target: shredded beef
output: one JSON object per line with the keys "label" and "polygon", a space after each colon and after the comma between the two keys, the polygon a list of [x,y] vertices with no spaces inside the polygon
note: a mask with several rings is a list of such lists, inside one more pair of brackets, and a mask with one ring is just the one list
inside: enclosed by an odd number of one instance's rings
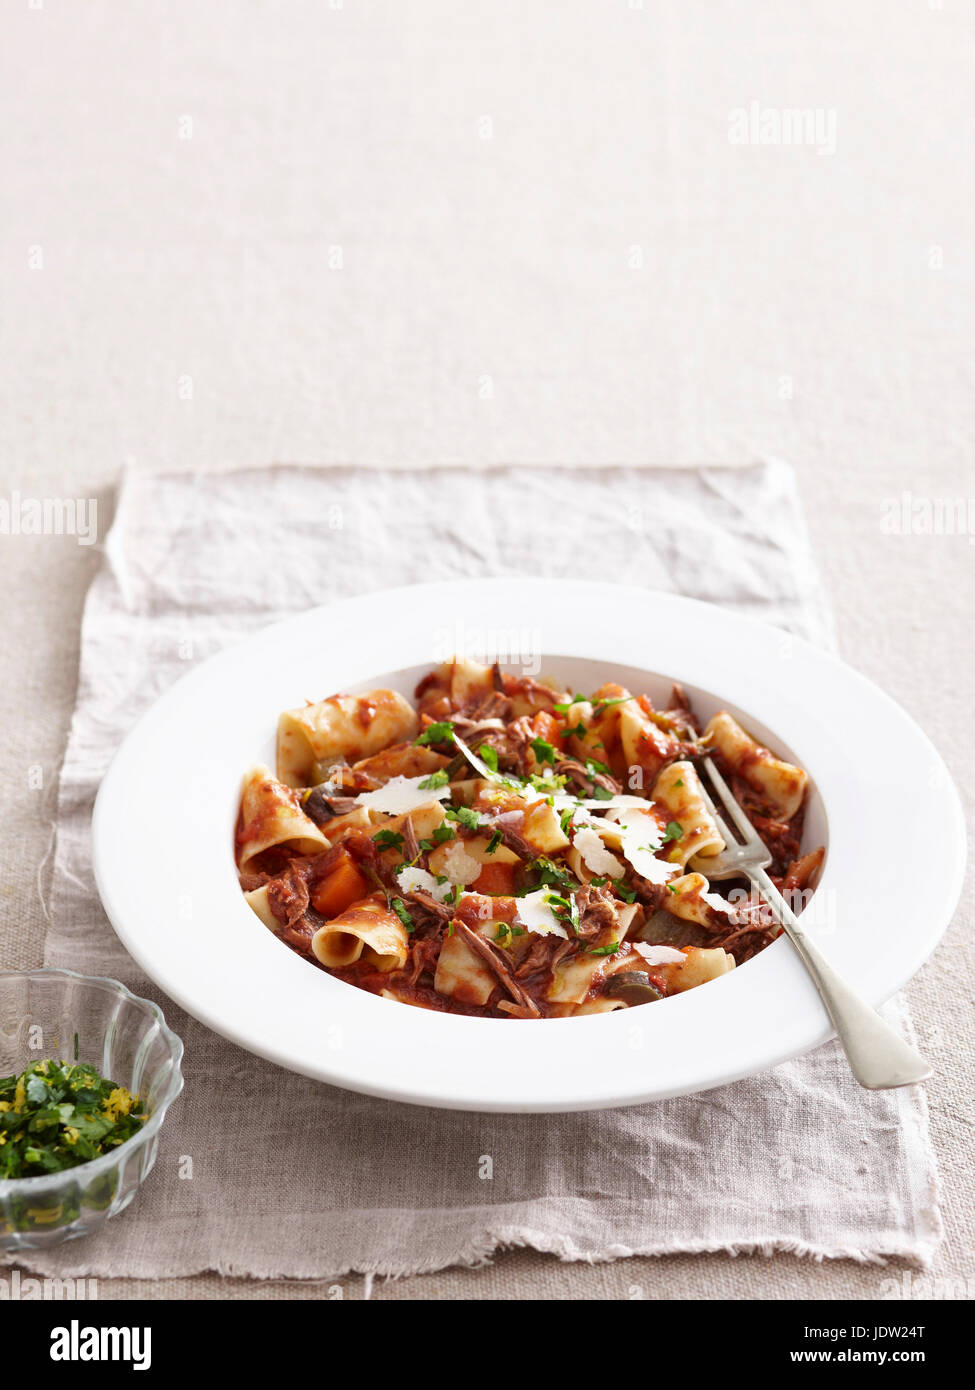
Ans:
{"label": "shredded beef", "polygon": [[583,887],[574,897],[579,910],[580,919],[577,928],[577,935],[583,939],[591,939],[607,928],[611,928],[617,926],[617,915],[615,902],[611,892],[606,886],[595,886],[590,884]]}

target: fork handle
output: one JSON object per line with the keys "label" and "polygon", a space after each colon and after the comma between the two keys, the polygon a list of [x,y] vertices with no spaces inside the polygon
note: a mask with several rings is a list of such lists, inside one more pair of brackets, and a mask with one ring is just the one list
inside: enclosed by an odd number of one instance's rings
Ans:
{"label": "fork handle", "polygon": [[933,1075],[933,1069],[923,1057],[915,1050],[844,982],[815,946],[763,868],[748,871],[753,882],[772,907],[803,961],[825,1006],[857,1080],[863,1086],[870,1089],[887,1089],[920,1082]]}

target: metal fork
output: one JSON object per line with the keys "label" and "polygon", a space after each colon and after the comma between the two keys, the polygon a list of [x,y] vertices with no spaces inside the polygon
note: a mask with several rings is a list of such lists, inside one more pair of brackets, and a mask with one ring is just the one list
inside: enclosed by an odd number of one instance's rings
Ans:
{"label": "metal fork", "polygon": [[931,1076],[934,1069],[841,979],[814,945],[766,871],[773,858],[710,757],[703,749],[697,760],[738,834],[732,834],[727,820],[719,813],[702,779],[705,801],[728,848],[706,860],[706,878],[716,880],[745,876],[768,903],[804,963],[827,1010],[857,1081],[868,1089],[887,1089],[920,1082]]}

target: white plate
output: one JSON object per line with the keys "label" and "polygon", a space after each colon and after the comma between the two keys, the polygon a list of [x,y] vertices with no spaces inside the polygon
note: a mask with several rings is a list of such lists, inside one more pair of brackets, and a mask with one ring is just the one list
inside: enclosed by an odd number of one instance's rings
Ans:
{"label": "white plate", "polygon": [[550,675],[583,692],[613,678],[659,698],[679,679],[703,718],[724,705],[810,773],[813,789],[805,845],[827,842],[825,871],[807,917],[825,954],[852,986],[877,1006],[908,980],[930,954],[948,923],[960,893],[965,859],[964,823],[957,793],[937,752],[913,721],[886,695],[839,660],[774,628],[683,597],[601,583],[518,579],[436,583],[343,601],[285,621],[217,655],[186,676],[149,711],[123,743],[99,791],[93,819],[95,873],[105,909],[130,953],[167,994],[200,1020],[240,1045],[292,1070],[351,1089],[410,1102],[464,1109],[541,1112],[617,1106],[703,1090],[754,1073],[821,1044],[832,1033],[822,1005],[788,941],[783,938],[731,974],[655,1005],[580,1018],[526,1022],[451,1016],[382,1000],[315,969],[275,938],[246,906],[235,878],[232,837],[242,774],[255,759],[272,762],[277,714],[306,700],[387,683],[412,696],[416,678],[455,649],[492,656],[511,651]]}

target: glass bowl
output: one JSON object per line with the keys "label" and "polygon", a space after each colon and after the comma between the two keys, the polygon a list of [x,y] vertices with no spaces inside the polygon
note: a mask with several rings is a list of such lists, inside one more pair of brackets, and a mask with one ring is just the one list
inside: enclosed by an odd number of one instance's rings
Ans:
{"label": "glass bowl", "polygon": [[167,1110],[182,1090],[182,1042],[167,1026],[160,1008],[112,979],[83,976],[68,970],[0,971],[0,1075],[19,1074],[30,1061],[47,1058],[88,1064],[141,1099],[148,1117],[136,1135],[112,1151],[63,1172],[21,1179],[0,1179],[0,1251],[45,1247],[89,1234],[129,1205],[156,1160],[159,1132]]}

